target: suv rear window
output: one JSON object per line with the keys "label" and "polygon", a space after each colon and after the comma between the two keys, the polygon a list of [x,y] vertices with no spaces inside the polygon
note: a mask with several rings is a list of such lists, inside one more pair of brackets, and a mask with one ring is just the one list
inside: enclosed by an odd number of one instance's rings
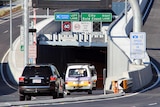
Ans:
{"label": "suv rear window", "polygon": [[22,76],[27,76],[25,77],[38,75],[41,76],[46,76],[44,77],[49,76],[53,75],[50,67],[48,66],[38,66],[40,67],[32,66],[26,66],[23,72]]}

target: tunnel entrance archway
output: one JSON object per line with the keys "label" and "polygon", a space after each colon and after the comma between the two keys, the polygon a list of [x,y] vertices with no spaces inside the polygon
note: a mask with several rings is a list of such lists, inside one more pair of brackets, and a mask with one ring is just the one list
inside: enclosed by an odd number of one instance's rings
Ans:
{"label": "tunnel entrance archway", "polygon": [[90,63],[94,65],[95,65],[97,72],[98,75],[97,88],[103,88],[103,75],[102,73],[104,68],[106,68],[107,62],[107,48],[105,47],[82,47],[64,46],[58,46],[42,45],[38,45],[37,56],[37,63],[51,63],[55,65],[61,74],[65,73],[67,67],[67,63]]}

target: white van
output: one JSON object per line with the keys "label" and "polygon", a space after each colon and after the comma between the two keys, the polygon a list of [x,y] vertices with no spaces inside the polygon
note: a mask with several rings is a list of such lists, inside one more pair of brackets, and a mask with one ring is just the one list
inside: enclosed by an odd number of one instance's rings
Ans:
{"label": "white van", "polygon": [[72,92],[77,91],[77,92],[81,91],[85,91],[89,93],[87,94],[92,94],[92,90],[95,89],[96,89],[97,76],[97,72],[96,71],[95,66],[91,65],[87,63],[71,63],[73,64],[68,64],[68,65],[65,76],[65,87],[67,92],[70,92],[68,93],[69,95],[71,91]]}

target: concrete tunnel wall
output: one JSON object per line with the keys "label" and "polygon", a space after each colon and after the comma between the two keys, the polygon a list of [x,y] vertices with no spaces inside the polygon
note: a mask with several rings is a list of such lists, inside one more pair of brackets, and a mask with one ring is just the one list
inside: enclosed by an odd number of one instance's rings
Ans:
{"label": "concrete tunnel wall", "polygon": [[[147,53],[145,53],[145,57],[143,60],[144,65],[136,65],[131,62],[133,61],[130,57],[130,40],[128,36],[131,31],[132,31],[133,27],[133,19],[132,10],[130,9],[127,13],[127,22],[125,25],[125,17],[123,13],[122,14],[110,27],[109,33],[110,37],[108,43],[111,47],[109,48],[108,46],[108,56],[109,54],[108,61],[108,76],[106,80],[106,84],[105,85],[106,91],[111,90],[111,82],[114,80],[118,80],[122,78],[132,78],[133,84],[132,90],[134,91],[139,89],[145,86],[151,81],[152,77],[152,72],[151,68],[150,61],[149,57]],[[149,2],[145,0],[141,0],[139,1],[141,12],[144,11],[145,11],[146,4]]]}
{"label": "concrete tunnel wall", "polygon": [[[61,32],[61,23],[57,21],[57,22],[53,20],[53,18],[49,19],[45,19],[48,20],[47,23],[46,22],[43,26],[41,23],[41,21],[37,26],[37,30],[38,28],[37,35],[37,36],[41,34],[51,34],[51,36],[53,32],[59,32],[57,33]],[[45,21],[45,20],[44,19],[44,21]],[[43,22],[42,21],[42,23],[43,23]],[[39,27],[39,25],[40,25],[40,26]]]}

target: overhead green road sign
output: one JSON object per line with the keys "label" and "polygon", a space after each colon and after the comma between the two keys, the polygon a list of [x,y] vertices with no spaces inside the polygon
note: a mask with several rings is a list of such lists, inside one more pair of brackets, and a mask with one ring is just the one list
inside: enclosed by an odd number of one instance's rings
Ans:
{"label": "overhead green road sign", "polygon": [[79,13],[75,12],[56,12],[55,14],[54,12],[55,21],[79,21]]}
{"label": "overhead green road sign", "polygon": [[94,21],[107,22],[112,22],[112,14],[110,13],[81,13],[81,21]]}

